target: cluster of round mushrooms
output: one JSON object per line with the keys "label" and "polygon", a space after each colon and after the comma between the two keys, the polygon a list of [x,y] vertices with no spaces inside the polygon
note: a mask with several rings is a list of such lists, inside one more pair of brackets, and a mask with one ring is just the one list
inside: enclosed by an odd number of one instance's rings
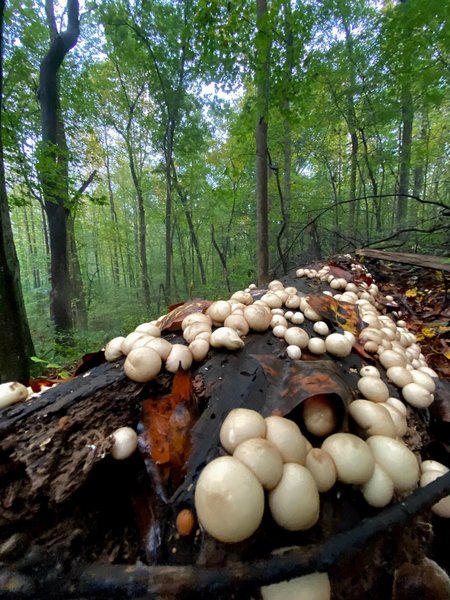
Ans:
{"label": "cluster of round mushrooms", "polygon": [[[233,294],[230,299],[213,302],[205,312],[192,312],[181,323],[185,344],[171,343],[161,336],[161,319],[139,325],[130,335],[113,338],[104,348],[107,361],[115,361],[125,356],[124,369],[129,378],[138,382],[147,382],[156,378],[163,368],[171,373],[205,359],[211,347],[233,351],[244,347],[244,337],[250,332],[264,332],[270,328],[274,336],[287,342],[286,353],[290,360],[300,360],[304,349],[315,355],[329,354],[339,359],[348,356],[357,342],[368,353],[378,357],[385,373],[370,365],[361,368],[357,385],[361,397],[351,401],[348,411],[360,435],[335,431],[338,423],[335,407],[325,396],[308,399],[303,404],[304,435],[294,421],[278,416],[262,417],[258,412],[243,408],[232,409],[222,424],[220,435],[221,444],[228,455],[218,457],[205,466],[197,482],[195,493],[195,508],[200,525],[211,535],[222,542],[235,543],[250,537],[261,524],[266,498],[273,518],[278,525],[290,531],[304,530],[312,527],[319,519],[320,505],[319,494],[330,490],[337,481],[359,487],[366,501],[374,507],[385,507],[397,495],[407,494],[419,483],[423,487],[449,470],[433,459],[421,462],[402,440],[407,430],[406,419],[409,407],[426,408],[433,402],[436,373],[428,367],[416,339],[396,313],[394,319],[381,313],[380,292],[375,284],[351,283],[330,273],[330,267],[324,266],[319,270],[297,269],[296,277],[318,278],[329,284],[332,291],[323,291],[337,300],[356,305],[365,325],[357,338],[347,330],[342,333],[330,332],[328,325],[308,303],[308,296],[277,280],[270,282],[267,291],[257,300],[253,299],[254,284]],[[129,427],[122,427],[112,434],[112,456],[117,459],[128,458],[137,448],[137,434]],[[321,589],[318,598],[329,598],[329,583],[326,574],[315,574],[297,579],[300,589]],[[16,383],[0,385],[0,408],[28,396],[27,388]],[[443,517],[450,517],[450,495],[433,506],[433,511]],[[272,592],[284,585],[296,585],[296,579],[285,583],[263,588],[263,598],[275,598]],[[403,399],[392,396],[383,378],[395,385]],[[313,448],[307,437],[308,433],[322,440],[320,447]],[[306,320],[312,321],[312,338],[302,326]],[[292,594],[295,588],[289,587],[285,593]]]}

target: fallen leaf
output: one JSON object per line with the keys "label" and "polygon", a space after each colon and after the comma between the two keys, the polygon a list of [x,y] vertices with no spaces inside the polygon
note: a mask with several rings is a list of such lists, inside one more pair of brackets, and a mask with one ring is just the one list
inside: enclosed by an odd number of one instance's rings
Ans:
{"label": "fallen leaf", "polygon": [[194,299],[193,300],[179,305],[167,314],[158,319],[157,324],[161,330],[176,331],[181,329],[181,324],[185,317],[193,313],[202,312],[208,308],[212,303],[210,300]]}
{"label": "fallen leaf", "polygon": [[332,322],[336,327],[352,333],[357,337],[365,326],[360,316],[358,307],[350,303],[339,301],[328,295],[322,294],[320,295],[312,295],[308,297],[308,303],[320,316]]}

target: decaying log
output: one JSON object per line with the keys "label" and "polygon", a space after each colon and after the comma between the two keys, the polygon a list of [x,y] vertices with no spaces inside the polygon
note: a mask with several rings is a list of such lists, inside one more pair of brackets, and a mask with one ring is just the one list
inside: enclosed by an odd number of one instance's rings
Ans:
{"label": "decaying log", "polygon": [[410,253],[394,252],[378,250],[366,248],[355,250],[355,256],[368,257],[386,261],[408,264],[435,270],[450,272],[450,257],[443,257]]}

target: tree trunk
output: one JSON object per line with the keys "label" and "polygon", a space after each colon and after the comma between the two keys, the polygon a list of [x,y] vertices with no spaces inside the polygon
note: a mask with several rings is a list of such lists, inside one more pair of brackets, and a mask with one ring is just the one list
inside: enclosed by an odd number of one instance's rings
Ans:
{"label": "tree trunk", "polygon": [[49,227],[51,262],[51,282],[50,311],[57,333],[69,332],[73,325],[71,310],[72,296],[72,286],[69,277],[69,243],[67,231],[67,223],[69,215],[68,200],[67,153],[62,144],[60,106],[58,79],[58,71],[67,53],[76,45],[79,34],[79,9],[78,0],[67,0],[68,19],[67,30],[57,33],[52,0],[46,0],[46,9],[51,35],[50,49],[42,61],[40,67],[39,100],[41,107],[42,144],[40,162],[40,175]]}
{"label": "tree trunk", "polygon": [[15,249],[8,207],[4,167],[2,119],[3,111],[3,33],[5,0],[0,0],[0,326],[1,330],[0,341],[0,382],[13,381],[17,380],[28,384],[29,368],[29,358],[34,352],[24,304],[20,280],[20,268]]}
{"label": "tree trunk", "polygon": [[268,16],[267,0],[256,0],[256,22],[257,26],[256,47],[257,62],[255,75],[256,101],[257,111],[256,134],[256,203],[257,225],[257,275],[258,285],[266,282],[269,277],[269,260],[268,211],[268,165],[267,126],[269,98],[270,50],[270,39],[266,21]]}
{"label": "tree trunk", "polygon": [[409,184],[411,160],[412,134],[414,113],[412,96],[409,84],[405,83],[402,88],[402,104],[401,108],[402,118],[401,138],[400,147],[400,156],[399,175],[397,195],[396,223],[397,229],[401,229],[407,225],[407,204],[408,200],[405,195],[409,193]]}
{"label": "tree trunk", "polygon": [[292,143],[292,134],[290,120],[290,88],[294,63],[294,39],[291,24],[291,11],[290,2],[284,2],[285,14],[285,45],[286,57],[284,69],[285,73],[284,78],[284,84],[282,108],[283,114],[283,144],[284,162],[283,185],[283,224],[284,228],[283,235],[285,241],[284,256],[284,262],[288,258],[286,254],[289,248],[290,236],[291,194]]}

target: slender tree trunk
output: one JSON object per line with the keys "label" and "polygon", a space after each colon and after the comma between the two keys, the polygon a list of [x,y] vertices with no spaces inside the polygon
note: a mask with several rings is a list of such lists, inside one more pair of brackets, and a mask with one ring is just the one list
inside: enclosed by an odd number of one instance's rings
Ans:
{"label": "slender tree trunk", "polygon": [[3,37],[5,0],[0,0],[0,326],[1,330],[0,341],[0,382],[15,381],[17,380],[27,384],[29,373],[29,358],[34,352],[22,292],[20,280],[20,270],[15,248],[10,220],[5,179],[3,147],[3,131],[2,127],[3,103]]}
{"label": "slender tree trunk", "polygon": [[269,101],[270,53],[270,38],[266,20],[268,15],[267,0],[256,0],[256,23],[257,27],[256,40],[256,49],[257,63],[255,75],[256,101],[257,111],[256,134],[256,203],[257,225],[257,273],[258,285],[266,282],[269,277],[269,249],[268,220],[268,162],[267,125]]}
{"label": "slender tree trunk", "polygon": [[285,243],[284,255],[289,247],[290,240],[291,196],[292,142],[292,134],[290,120],[290,99],[291,91],[290,89],[294,64],[294,38],[291,23],[291,10],[290,1],[284,3],[285,17],[285,45],[286,59],[284,69],[284,89],[283,93],[284,99],[282,104],[283,118],[283,149],[284,159],[283,188],[282,194],[284,207],[283,214],[283,222],[284,228],[283,235]]}
{"label": "slender tree trunk", "polygon": [[71,310],[72,296],[72,287],[68,276],[69,270],[69,242],[67,232],[67,223],[69,215],[68,203],[67,154],[61,146],[59,85],[58,84],[58,71],[67,53],[76,45],[79,34],[79,9],[78,0],[67,0],[68,22],[66,31],[58,33],[56,29],[52,0],[46,0],[46,8],[51,34],[51,46],[40,66],[39,98],[41,109],[42,146],[41,150],[40,173],[49,228],[51,263],[51,284],[50,311],[57,333],[69,332],[73,325]]}
{"label": "slender tree trunk", "polygon": [[[112,267],[112,279],[114,284],[118,286],[120,279],[118,241],[118,234],[119,236],[117,214],[115,206],[114,195],[111,176],[110,165],[109,147],[108,144],[107,135],[105,134],[106,149],[105,156],[105,164],[107,180],[109,202],[111,219],[115,235],[113,234],[111,263]],[[123,266],[123,256],[122,258],[122,268]]]}
{"label": "slender tree trunk", "polygon": [[401,108],[402,118],[402,122],[400,148],[399,152],[400,156],[399,175],[397,195],[396,223],[397,229],[401,229],[407,225],[407,216],[408,200],[405,195],[409,193],[409,187],[411,160],[412,137],[414,112],[412,95],[409,85],[405,83],[402,89],[402,104]]}

